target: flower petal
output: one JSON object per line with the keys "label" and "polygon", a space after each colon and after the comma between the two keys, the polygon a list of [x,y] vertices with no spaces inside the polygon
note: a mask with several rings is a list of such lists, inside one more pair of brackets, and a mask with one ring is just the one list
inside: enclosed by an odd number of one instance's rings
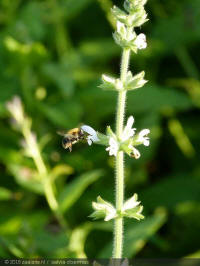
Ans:
{"label": "flower petal", "polygon": [[99,139],[95,130],[91,127],[87,125],[83,125],[81,128],[83,131],[90,135],[90,136],[87,137],[88,145],[91,145],[93,141],[94,142],[98,142],[99,140]]}
{"label": "flower petal", "polygon": [[132,116],[130,116],[127,121],[127,128],[132,128],[132,126],[134,122],[134,117]]}
{"label": "flower petal", "polygon": [[134,42],[138,49],[145,49],[147,47],[146,38],[145,34],[142,33],[138,35],[135,41],[136,42]]}
{"label": "flower petal", "polygon": [[92,141],[88,136],[87,141],[89,146],[93,145],[92,144]]}
{"label": "flower petal", "polygon": [[82,130],[90,135],[92,135],[96,134],[96,131],[91,127],[87,125],[85,125],[81,126],[81,128]]}
{"label": "flower petal", "polygon": [[148,129],[144,129],[140,131],[139,135],[143,137],[144,136],[145,136],[150,133],[150,130]]}
{"label": "flower petal", "polygon": [[135,134],[135,130],[137,129],[133,128],[132,129],[133,122],[134,124],[134,120],[133,116],[130,116],[127,121],[127,123],[123,131],[121,139],[123,140],[121,141],[125,141],[127,140]]}
{"label": "flower petal", "polygon": [[149,139],[150,138],[146,136],[150,133],[150,130],[148,129],[142,129],[144,130],[140,131],[138,137],[137,142],[139,142],[145,146],[149,146],[150,142]]}
{"label": "flower petal", "polygon": [[118,142],[112,137],[110,137],[109,142],[109,147],[106,148],[106,151],[109,151],[109,155],[112,156],[112,155],[116,156],[119,148]]}

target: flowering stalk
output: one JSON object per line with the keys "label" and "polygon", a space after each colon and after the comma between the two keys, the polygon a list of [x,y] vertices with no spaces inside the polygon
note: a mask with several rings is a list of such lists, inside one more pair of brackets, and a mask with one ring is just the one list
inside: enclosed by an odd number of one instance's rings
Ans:
{"label": "flowering stalk", "polygon": [[[116,209],[119,213],[122,210],[124,201],[124,152],[119,150],[116,157],[116,164],[115,168],[116,172]],[[124,118],[126,98],[126,90],[118,91],[118,101],[116,119],[116,137],[120,140],[123,132]],[[114,241],[113,258],[122,258],[123,236],[123,216],[120,216],[115,219],[114,236]],[[127,80],[128,67],[130,58],[131,48],[124,47],[122,56],[120,80],[123,84]],[[127,26],[127,38],[128,40],[133,33],[133,26]]]}
{"label": "flowering stalk", "polygon": [[34,162],[37,169],[39,180],[43,186],[46,199],[49,206],[65,229],[66,229],[66,223],[59,209],[58,203],[54,193],[52,181],[49,173],[42,157],[40,149],[37,142],[36,136],[31,130],[31,120],[25,115],[21,101],[19,97],[15,96],[11,102],[7,102],[7,108],[11,115],[12,115],[13,123],[16,129],[21,132],[24,138],[22,144],[24,151],[27,156],[32,158]]}
{"label": "flowering stalk", "polygon": [[[134,90],[143,86],[147,82],[144,78],[144,71],[134,76],[132,74],[128,69],[131,51],[137,53],[138,49],[143,49],[147,47],[146,36],[142,33],[137,36],[134,30],[134,27],[138,27],[147,21],[147,15],[144,9],[147,0],[125,0],[124,7],[126,11],[123,11],[115,6],[112,8],[112,12],[117,21],[117,27],[116,31],[113,35],[116,43],[121,46],[123,50],[122,54],[121,65],[120,78],[117,79],[106,75],[101,76],[103,83],[100,87],[107,90],[114,90],[118,92],[118,99],[116,117],[116,133],[113,133],[110,127],[107,128],[108,143],[109,145],[106,149],[109,153],[109,155],[114,155],[116,158],[115,168],[116,176],[116,188],[115,207],[109,203],[98,197],[97,202],[93,202],[93,207],[95,211],[91,216],[96,219],[102,217],[107,221],[111,219],[115,219],[114,235],[113,258],[122,258],[123,242],[123,217],[135,218],[139,220],[145,217],[141,214],[143,207],[137,200],[137,193],[135,195],[124,203],[124,152],[137,160],[140,156],[140,152],[134,147],[141,144],[148,146],[149,144],[149,138],[146,136],[151,132],[147,129],[142,130],[139,134],[135,134],[136,129],[132,127],[134,120],[132,116],[128,118],[127,125],[124,128],[124,120],[126,97],[127,91]],[[100,145],[102,135],[98,135]]]}

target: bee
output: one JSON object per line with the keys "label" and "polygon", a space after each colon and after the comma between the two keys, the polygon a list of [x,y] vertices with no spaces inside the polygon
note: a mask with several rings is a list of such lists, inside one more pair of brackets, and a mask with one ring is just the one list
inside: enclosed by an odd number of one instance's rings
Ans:
{"label": "bee", "polygon": [[72,145],[78,142],[79,140],[84,139],[85,135],[82,129],[80,128],[74,128],[68,131],[58,131],[57,133],[62,136],[63,136],[62,143],[63,148],[65,149],[69,149],[70,153],[72,150]]}

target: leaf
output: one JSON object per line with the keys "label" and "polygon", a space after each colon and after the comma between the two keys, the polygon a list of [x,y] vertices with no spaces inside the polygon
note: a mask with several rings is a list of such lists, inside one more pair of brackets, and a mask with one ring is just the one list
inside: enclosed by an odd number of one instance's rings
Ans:
{"label": "leaf", "polygon": [[68,65],[68,68],[64,65],[55,64],[51,63],[47,63],[49,64],[44,65],[43,70],[44,74],[48,77],[48,79],[54,83],[58,88],[63,97],[67,99],[67,98],[73,94],[75,85],[74,82],[72,74],[69,70],[70,67]]}
{"label": "leaf", "polygon": [[56,236],[55,238],[55,233],[50,231],[50,232],[41,228],[39,228],[41,229],[34,232],[34,240],[33,238],[34,243],[37,247],[37,250],[42,254],[47,254],[48,257],[52,256],[52,255],[56,257],[56,252],[57,252],[61,249],[65,249],[68,245],[69,240],[67,235],[61,231],[62,232],[57,232]]}
{"label": "leaf", "polygon": [[12,241],[7,239],[7,238],[0,236],[0,243],[2,244],[8,249],[11,254],[18,258],[24,258],[25,256],[23,252],[13,243],[12,242]]}
{"label": "leaf", "polygon": [[155,85],[151,85],[147,84],[147,85],[137,90],[136,89],[134,93],[129,93],[129,95],[128,102],[132,103],[128,105],[128,110],[131,112],[135,111],[138,112],[159,111],[168,111],[169,108],[173,108],[177,110],[186,110],[192,108],[193,105],[191,100],[190,99],[186,94],[181,92],[176,89],[167,87],[162,87]]}
{"label": "leaf", "polygon": [[[22,10],[21,8],[20,19],[19,19],[18,23],[15,23],[14,24],[14,29],[13,29],[19,36],[19,25],[17,24],[21,22],[21,26],[23,26],[26,33],[29,37],[37,40],[42,40],[45,35],[47,28],[44,22],[43,21],[43,16],[45,16],[45,10],[42,3],[38,2],[27,2],[27,4],[23,6]],[[33,17],[32,14],[35,14]]]}
{"label": "leaf", "polygon": [[106,61],[114,56],[116,56],[119,54],[120,50],[120,48],[116,45],[115,44],[111,38],[107,38],[103,39],[101,37],[101,39],[86,41],[82,42],[79,49],[82,56],[87,58],[90,60],[89,63],[92,61],[93,62]]}
{"label": "leaf", "polygon": [[38,103],[37,108],[38,106],[39,111],[46,117],[55,125],[58,127],[65,128],[67,127],[67,125],[75,126],[79,123],[80,119],[81,111],[81,107],[77,102],[73,101],[73,103],[69,101],[65,101],[67,102],[62,102],[58,103],[55,105],[51,105],[42,103]]}
{"label": "leaf", "polygon": [[77,258],[87,258],[87,257],[85,253],[85,242],[88,235],[92,228],[92,224],[90,223],[86,223],[82,225],[77,227],[73,230],[71,234],[69,243],[68,247],[71,252],[75,253]]}
{"label": "leaf", "polygon": [[13,164],[8,166],[9,170],[13,175],[14,176],[17,183],[26,189],[39,194],[43,194],[44,192],[43,186],[39,179],[38,178],[37,171],[36,173],[33,169],[19,165],[15,165]]}
{"label": "leaf", "polygon": [[62,175],[69,175],[73,173],[74,171],[72,167],[66,164],[60,164],[56,166],[51,170],[51,175],[50,173],[51,177],[55,180],[58,177]]}
{"label": "leaf", "polygon": [[173,209],[175,208],[177,204],[188,201],[197,201],[197,203],[200,199],[200,184],[199,180],[191,177],[193,176],[188,176],[184,174],[179,174],[172,176],[170,176],[165,178],[159,182],[155,183],[152,187],[146,189],[140,194],[141,200],[143,204],[146,208],[153,209],[159,206],[164,206],[168,208]]}
{"label": "leaf", "polygon": [[[20,215],[18,215],[13,209],[12,215],[11,213],[7,214],[5,214],[2,218],[1,216],[0,223],[0,231],[1,235],[13,235],[18,233],[20,229],[22,223],[22,219]],[[11,210],[10,208],[9,211]]]}
{"label": "leaf", "polygon": [[185,258],[190,259],[195,259],[193,258],[199,259],[200,257],[200,250],[197,250],[197,251],[193,253],[186,256]]}
{"label": "leaf", "polygon": [[[164,211],[160,210],[152,216],[147,218],[144,220],[140,222],[129,222],[126,228],[124,235],[124,252],[123,256],[129,258],[136,255],[144,246],[147,242],[150,237],[156,233],[165,222],[166,220],[166,215]],[[109,257],[112,253],[112,249],[113,241],[110,241],[101,251],[98,256],[100,258],[105,258]]]}
{"label": "leaf", "polygon": [[[168,87],[160,86],[153,84],[149,82],[148,84],[138,90],[128,93],[127,102],[127,110],[129,113],[138,112],[138,113],[153,112],[158,114],[158,112],[166,112],[170,109],[174,109],[178,111],[185,111],[192,108],[193,106],[192,100],[183,92],[181,92],[176,89]],[[92,83],[87,89],[80,93],[81,98],[85,107],[85,111],[90,114],[90,119],[93,121],[104,119],[109,116],[112,116],[115,111],[115,106],[112,101],[117,101],[117,97],[116,92],[108,91],[105,92],[97,89],[93,89],[99,85],[96,83]],[[92,110],[97,110],[97,112],[92,112]],[[102,102],[104,107],[102,109]],[[93,101],[90,100],[92,97]]]}
{"label": "leaf", "polygon": [[6,188],[2,187],[0,187],[0,200],[8,200],[12,198],[12,192]]}
{"label": "leaf", "polygon": [[98,171],[94,171],[86,173],[78,177],[73,181],[65,186],[64,188],[61,192],[58,198],[58,201],[61,211],[64,212],[70,208],[78,199],[82,194],[85,189],[92,183],[98,179],[102,174],[103,172],[100,170],[96,170]]}
{"label": "leaf", "polygon": [[79,13],[85,8],[88,6],[91,1],[92,0],[75,0],[77,1],[71,0],[67,0],[69,1],[64,1],[64,7],[66,11],[67,17],[67,19],[70,19],[75,16]]}
{"label": "leaf", "polygon": [[[164,43],[166,48],[170,51],[183,45],[189,44],[200,39],[200,35],[199,14],[199,0],[195,0],[191,1],[186,1],[182,4],[177,6],[178,8],[173,7],[173,15],[167,16],[159,17],[159,23],[155,24],[152,35],[154,39],[155,38],[162,40]],[[189,9],[190,17],[187,17]]]}

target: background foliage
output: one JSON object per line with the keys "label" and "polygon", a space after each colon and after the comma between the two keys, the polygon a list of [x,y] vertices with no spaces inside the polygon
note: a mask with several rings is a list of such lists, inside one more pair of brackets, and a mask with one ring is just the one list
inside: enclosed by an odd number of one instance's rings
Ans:
{"label": "background foliage", "polygon": [[[60,137],[55,133],[59,128],[70,129],[82,123],[90,125],[102,132],[109,123],[113,128],[116,99],[116,93],[102,91],[99,87],[101,73],[117,75],[119,71],[120,50],[111,38],[114,22],[109,12],[112,3],[108,0],[28,0],[0,0],[0,166],[1,170],[0,187],[0,258],[25,258],[48,257],[54,258],[73,257],[105,258],[111,256],[112,236],[112,222],[92,222],[88,216],[91,212],[91,203],[99,194],[108,201],[114,201],[113,157],[108,157],[104,148],[100,146],[90,146],[81,143],[74,146],[72,154],[62,149]],[[199,120],[200,96],[199,68],[200,20],[199,0],[167,0],[149,0],[147,7],[150,20],[142,29],[148,37],[148,48],[131,57],[131,69],[136,73],[144,69],[149,83],[139,90],[128,95],[127,115],[134,115],[137,129],[151,128],[151,144],[149,149],[144,149],[142,158],[137,161],[126,157],[126,198],[137,192],[144,206],[145,220],[141,222],[127,220],[125,226],[125,245],[124,256],[145,258],[199,256],[200,252],[200,240],[197,233],[200,229],[200,168],[199,164],[200,134]],[[48,168],[54,174],[56,194],[67,224],[68,229],[63,229],[48,206],[42,191],[34,178],[35,167],[32,160],[24,156],[20,146],[21,134],[13,130],[9,122],[9,115],[4,104],[15,95],[21,96],[27,115],[33,119],[33,130],[37,135],[38,140],[45,145],[42,151],[42,155]],[[120,7],[122,1],[112,1]]]}

